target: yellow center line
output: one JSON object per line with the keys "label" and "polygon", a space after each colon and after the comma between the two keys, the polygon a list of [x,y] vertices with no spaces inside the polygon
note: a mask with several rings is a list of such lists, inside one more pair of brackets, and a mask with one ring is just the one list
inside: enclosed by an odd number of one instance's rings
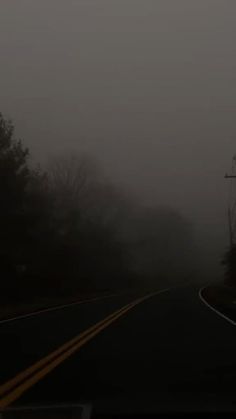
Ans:
{"label": "yellow center line", "polygon": [[[27,378],[39,369],[66,350],[70,347],[74,345],[79,340],[83,338],[83,337],[91,332],[109,319],[124,309],[123,307],[99,322],[89,328],[61,346],[57,349],[34,364],[15,376],[15,377],[0,386],[0,396],[4,395],[8,391]],[[130,304],[126,305],[129,306]]]}
{"label": "yellow center line", "polygon": [[78,350],[107,327],[129,311],[134,307],[157,293],[154,293],[138,299],[124,306],[123,307],[96,324],[80,334],[53,352],[19,374],[0,387],[0,396],[2,396],[0,403],[0,409],[4,409],[19,398],[22,394],[47,375],[65,360]]}

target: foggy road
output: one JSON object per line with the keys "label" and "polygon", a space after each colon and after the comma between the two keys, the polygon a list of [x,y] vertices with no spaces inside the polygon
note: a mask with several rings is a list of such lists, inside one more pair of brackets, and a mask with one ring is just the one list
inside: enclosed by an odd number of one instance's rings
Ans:
{"label": "foggy road", "polygon": [[[126,409],[143,405],[147,408],[162,403],[197,399],[198,405],[202,399],[218,402],[226,396],[231,401],[235,400],[233,393],[236,374],[236,339],[234,327],[218,316],[200,301],[198,293],[200,286],[189,285],[164,291],[144,298],[129,296],[118,296],[79,305],[0,325],[1,343],[0,372],[1,370],[0,406],[4,407],[10,404],[17,405],[90,402],[97,411],[117,407]],[[26,370],[40,360],[34,368]]]}
{"label": "foggy road", "polygon": [[[119,0],[91,0],[11,1],[3,0],[1,4],[0,27],[1,76],[0,139],[0,419],[11,419],[3,408],[85,404],[104,419],[104,413],[144,413],[183,409],[236,411],[236,125],[235,121],[236,99],[235,67],[236,1],[196,0]],[[62,303],[61,307],[42,308]],[[20,316],[3,321],[9,315]],[[40,313],[27,313],[40,308]],[[82,303],[79,298],[91,298]]]}

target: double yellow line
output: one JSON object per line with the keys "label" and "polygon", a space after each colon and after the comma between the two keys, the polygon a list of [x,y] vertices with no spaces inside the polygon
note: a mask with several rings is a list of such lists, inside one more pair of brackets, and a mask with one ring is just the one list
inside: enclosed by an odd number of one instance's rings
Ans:
{"label": "double yellow line", "polygon": [[46,376],[65,360],[69,357],[102,331],[134,307],[155,294],[153,293],[138,299],[124,306],[93,326],[78,335],[66,343],[19,374],[4,384],[0,386],[0,410],[5,408],[18,399],[30,388]]}

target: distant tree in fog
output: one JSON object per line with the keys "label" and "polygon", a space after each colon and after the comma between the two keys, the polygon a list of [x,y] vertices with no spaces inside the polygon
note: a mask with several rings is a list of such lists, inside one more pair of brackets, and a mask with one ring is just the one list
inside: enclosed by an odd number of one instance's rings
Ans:
{"label": "distant tree in fog", "polygon": [[236,286],[236,247],[234,244],[232,247],[227,250],[224,256],[222,263],[225,267],[225,283],[230,286]]}
{"label": "distant tree in fog", "polygon": [[192,228],[188,221],[180,214],[175,210],[167,208],[160,208],[139,208],[129,223],[129,234],[128,236],[133,255],[133,263],[136,271],[151,278],[156,278],[156,281],[163,281],[166,279],[173,282],[185,277],[194,270],[194,259],[196,252]]}
{"label": "distant tree in fog", "polygon": [[83,286],[98,287],[113,287],[116,280],[117,275],[123,273],[125,260],[125,249],[118,237],[117,232],[118,213],[123,205],[121,195],[116,188],[108,183],[97,165],[92,158],[87,155],[73,154],[58,156],[51,161],[48,173],[51,192],[55,203],[55,216],[58,222],[60,236],[58,242],[61,242],[61,256],[58,262],[61,274],[70,272],[71,276]]}
{"label": "distant tree in fog", "polygon": [[20,141],[14,138],[14,128],[11,122],[6,120],[0,115],[0,191],[1,195],[0,218],[0,300],[28,300],[48,296],[73,296],[80,292],[87,291],[122,289],[133,286],[148,284],[157,286],[166,279],[177,280],[187,274],[190,270],[194,252],[193,236],[191,226],[177,211],[157,208],[143,208],[133,200],[119,187],[108,180],[97,163],[91,156],[76,153],[59,155],[52,159],[47,171],[37,168],[31,168],[28,162],[29,152]]}
{"label": "distant tree in fog", "polygon": [[92,158],[86,154],[72,153],[66,153],[55,156],[51,159],[48,170],[48,174],[50,182],[51,189],[56,200],[61,207],[67,208],[76,208],[84,206],[89,202],[91,191],[94,187],[94,185],[97,181],[98,174],[99,170],[96,163]]}

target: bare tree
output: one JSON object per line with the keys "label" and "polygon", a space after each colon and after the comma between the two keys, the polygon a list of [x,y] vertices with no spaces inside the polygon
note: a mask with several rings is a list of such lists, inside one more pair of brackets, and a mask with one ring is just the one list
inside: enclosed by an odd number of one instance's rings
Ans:
{"label": "bare tree", "polygon": [[106,177],[93,157],[87,154],[71,153],[64,155],[59,155],[51,160],[49,170],[49,179],[51,186],[52,192],[59,208],[64,212],[73,211],[78,211],[81,218],[96,222],[108,226],[116,226],[127,211],[129,206],[131,206],[131,201],[121,188],[111,183]]}
{"label": "bare tree", "polygon": [[76,154],[69,153],[62,155],[55,156],[50,162],[49,172],[49,179],[53,195],[54,195],[57,202],[61,207],[67,209],[77,209],[82,207],[88,205],[89,198],[91,195],[91,190],[93,190],[97,181],[99,171],[97,165],[93,159],[86,154]]}

